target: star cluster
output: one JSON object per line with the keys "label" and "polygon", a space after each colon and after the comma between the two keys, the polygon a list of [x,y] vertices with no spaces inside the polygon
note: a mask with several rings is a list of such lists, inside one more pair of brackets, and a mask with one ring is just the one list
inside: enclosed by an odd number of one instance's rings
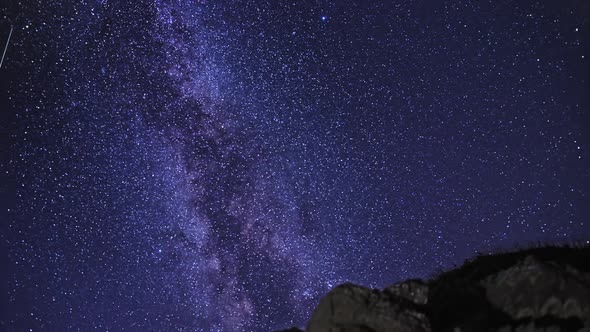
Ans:
{"label": "star cluster", "polygon": [[3,330],[196,331],[265,331],[303,324],[321,296],[333,286],[348,281],[380,288],[409,277],[425,278],[472,255],[541,241],[555,243],[590,240],[588,189],[590,185],[588,63],[589,5],[575,0],[558,3],[490,1],[401,1],[397,2],[337,1],[126,1],[14,1],[2,8],[2,39],[13,26],[14,30],[0,74],[7,97],[2,107],[9,116],[2,128],[15,144],[2,166],[17,198],[3,200],[6,219],[2,239],[8,253],[6,279],[8,303],[0,320]]}

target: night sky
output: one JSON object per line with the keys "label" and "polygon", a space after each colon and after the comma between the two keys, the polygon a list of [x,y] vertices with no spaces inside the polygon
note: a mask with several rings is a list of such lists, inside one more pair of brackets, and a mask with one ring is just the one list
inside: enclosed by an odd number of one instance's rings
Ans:
{"label": "night sky", "polygon": [[411,277],[426,278],[478,254],[542,243],[567,243],[590,240],[590,101],[589,66],[590,4],[586,1],[300,1],[92,0],[74,1],[8,0],[0,5],[0,51],[4,50],[12,26],[13,30],[0,72],[2,111],[2,197],[3,292],[1,330],[12,331],[264,331],[304,324],[320,297],[334,286],[347,281],[380,288]]}

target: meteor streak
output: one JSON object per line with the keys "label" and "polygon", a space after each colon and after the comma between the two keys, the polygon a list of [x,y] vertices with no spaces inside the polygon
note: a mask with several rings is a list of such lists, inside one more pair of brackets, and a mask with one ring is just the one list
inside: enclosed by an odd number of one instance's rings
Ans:
{"label": "meteor streak", "polygon": [[1,68],[3,63],[6,52],[10,41],[11,35],[13,31],[13,27],[11,25],[11,27],[7,41],[4,49],[2,57],[0,61],[0,68]]}

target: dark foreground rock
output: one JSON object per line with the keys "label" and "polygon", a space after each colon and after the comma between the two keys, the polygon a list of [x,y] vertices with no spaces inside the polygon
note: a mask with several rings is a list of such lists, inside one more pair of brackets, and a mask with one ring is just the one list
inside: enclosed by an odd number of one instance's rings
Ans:
{"label": "dark foreground rock", "polygon": [[[590,331],[590,247],[573,248],[563,247],[543,247],[508,253],[480,256],[458,268],[444,273],[429,281],[409,280],[388,287],[382,290],[376,290],[350,284],[341,285],[331,290],[320,302],[314,311],[306,327],[306,332],[382,332],[405,331],[500,331],[504,332],[537,331]],[[295,328],[286,331],[302,331]]]}

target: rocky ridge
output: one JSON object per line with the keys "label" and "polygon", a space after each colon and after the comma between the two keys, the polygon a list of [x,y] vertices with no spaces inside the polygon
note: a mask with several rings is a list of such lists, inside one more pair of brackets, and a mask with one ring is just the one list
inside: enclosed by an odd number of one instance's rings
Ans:
{"label": "rocky ridge", "polygon": [[[578,247],[540,247],[513,252],[481,256],[467,261],[460,267],[443,273],[428,281],[413,279],[398,283],[381,290],[377,290],[351,284],[344,284],[336,287],[323,297],[306,325],[306,332],[350,332],[437,331],[499,331],[503,332],[546,331],[590,331],[590,246]],[[296,327],[285,331],[302,331]]]}

